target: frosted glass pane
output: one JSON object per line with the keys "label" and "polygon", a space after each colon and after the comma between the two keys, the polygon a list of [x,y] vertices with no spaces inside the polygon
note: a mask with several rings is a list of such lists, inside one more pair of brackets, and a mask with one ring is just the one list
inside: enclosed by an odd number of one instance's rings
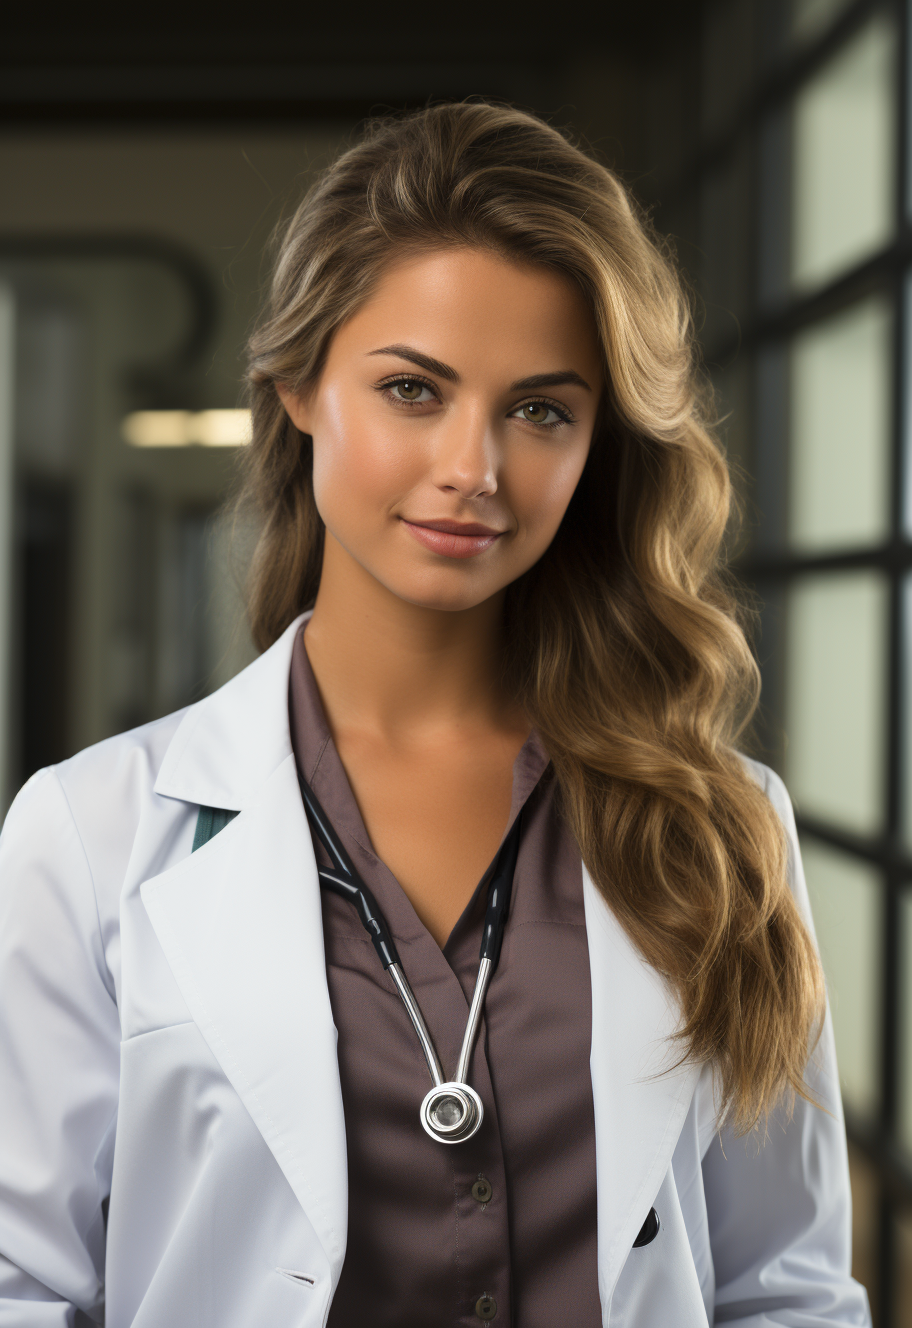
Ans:
{"label": "frosted glass pane", "polygon": [[876,1112],[879,1095],[879,1003],[878,976],[881,968],[882,888],[876,871],[838,851],[804,837],[801,846],[813,916],[831,1007],[840,1076],[845,1100],[856,1110],[870,1115]]}
{"label": "frosted glass pane", "polygon": [[886,536],[889,512],[891,365],[891,315],[886,301],[871,299],[802,333],[793,341],[790,363],[789,536],[793,547],[808,551],[879,541]]}
{"label": "frosted glass pane", "polygon": [[790,589],[787,600],[785,694],[786,742],[786,778],[799,810],[860,833],[878,833],[882,822],[883,717],[886,685],[887,587],[878,575],[869,572],[803,578]]}
{"label": "frosted glass pane", "polygon": [[891,234],[895,146],[894,126],[895,70],[893,27],[885,15],[876,18],[811,80],[796,97],[793,114],[792,249],[792,279],[797,288],[821,284],[885,244]]}
{"label": "frosted glass pane", "polygon": [[823,33],[847,7],[849,0],[792,0],[791,11],[790,35],[793,41],[800,43],[811,41]]}

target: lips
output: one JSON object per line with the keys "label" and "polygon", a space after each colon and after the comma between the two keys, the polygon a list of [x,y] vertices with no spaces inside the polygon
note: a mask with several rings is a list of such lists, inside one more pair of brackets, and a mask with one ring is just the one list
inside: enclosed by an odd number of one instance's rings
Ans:
{"label": "lips", "polygon": [[416,540],[435,553],[454,558],[468,558],[478,555],[493,545],[503,532],[477,523],[462,523],[450,520],[438,520],[423,522],[412,522],[400,517],[403,525]]}
{"label": "lips", "polygon": [[497,535],[503,532],[478,523],[464,523],[452,520],[434,520],[410,523],[426,529],[430,529],[452,534],[470,536],[484,536]]}

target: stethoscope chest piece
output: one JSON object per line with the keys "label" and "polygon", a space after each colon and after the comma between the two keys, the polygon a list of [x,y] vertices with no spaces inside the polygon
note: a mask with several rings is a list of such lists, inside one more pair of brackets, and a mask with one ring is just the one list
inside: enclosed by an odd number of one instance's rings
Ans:
{"label": "stethoscope chest piece", "polygon": [[450,1144],[460,1143],[472,1137],[480,1128],[484,1115],[483,1104],[477,1092],[466,1083],[449,1081],[433,1087],[424,1098],[420,1110],[421,1124],[429,1136],[441,1143]]}
{"label": "stethoscope chest piece", "polygon": [[385,970],[389,973],[418,1036],[434,1086],[423,1099],[420,1110],[421,1125],[430,1137],[444,1144],[457,1144],[474,1137],[483,1122],[484,1112],[480,1096],[466,1081],[482,1015],[487,988],[499,956],[519,846],[521,813],[500,848],[488,888],[488,900],[482,935],[478,971],[455,1076],[451,1081],[444,1081],[444,1073],[429,1031],[402,967],[392,935],[369,889],[360,879],[329,824],[328,818],[306,781],[299,773],[300,790],[312,825],[334,864],[331,868],[318,868],[320,884],[355,905]]}

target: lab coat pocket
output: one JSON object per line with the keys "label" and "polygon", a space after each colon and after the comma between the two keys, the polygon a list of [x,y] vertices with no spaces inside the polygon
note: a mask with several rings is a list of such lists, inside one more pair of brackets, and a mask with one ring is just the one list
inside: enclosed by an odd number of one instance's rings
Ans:
{"label": "lab coat pocket", "polygon": [[612,1295],[607,1323],[610,1328],[668,1328],[669,1323],[678,1328],[708,1328],[709,1322],[672,1173],[670,1168],[652,1205],[656,1218],[651,1220],[649,1207],[644,1212],[638,1242],[631,1248]]}

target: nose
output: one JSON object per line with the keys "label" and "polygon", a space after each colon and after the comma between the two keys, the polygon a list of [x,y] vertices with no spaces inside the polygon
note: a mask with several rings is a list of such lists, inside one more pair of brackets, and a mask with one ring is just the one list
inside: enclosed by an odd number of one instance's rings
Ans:
{"label": "nose", "polygon": [[444,423],[437,435],[433,471],[434,483],[443,490],[456,493],[465,498],[475,498],[492,495],[497,489],[497,474],[499,462],[499,450],[488,413],[480,409],[455,411]]}

